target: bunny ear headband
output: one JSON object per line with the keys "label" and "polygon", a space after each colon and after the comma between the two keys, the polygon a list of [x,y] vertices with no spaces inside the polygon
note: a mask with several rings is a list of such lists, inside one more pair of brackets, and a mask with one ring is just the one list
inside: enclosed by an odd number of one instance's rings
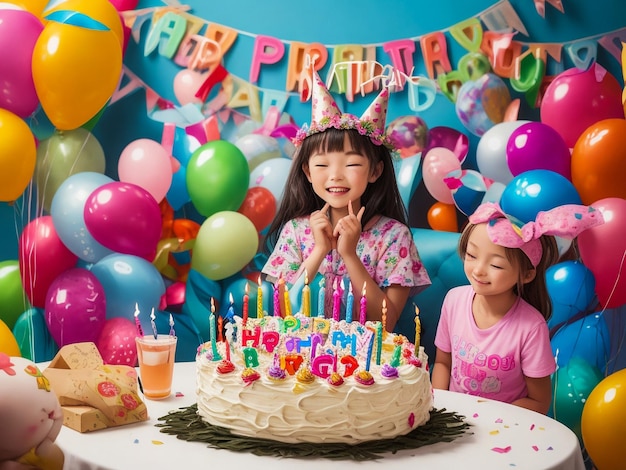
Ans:
{"label": "bunny ear headband", "polygon": [[536,219],[523,225],[504,213],[498,204],[489,202],[481,205],[476,210],[469,218],[471,224],[487,223],[487,233],[491,241],[496,244],[504,247],[521,249],[527,256],[535,268],[542,258],[542,246],[539,238],[543,235],[558,236],[569,239],[573,239],[585,230],[604,223],[602,213],[590,206],[577,205],[573,204],[559,206],[547,211],[538,212]]}

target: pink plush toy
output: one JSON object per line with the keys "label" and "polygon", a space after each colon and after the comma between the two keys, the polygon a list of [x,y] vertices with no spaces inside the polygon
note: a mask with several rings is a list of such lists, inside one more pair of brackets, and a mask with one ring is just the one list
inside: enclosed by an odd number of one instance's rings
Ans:
{"label": "pink plush toy", "polygon": [[60,431],[63,421],[63,413],[57,397],[50,387],[48,380],[43,375],[35,363],[21,357],[12,357],[0,352],[0,470],[27,469],[62,470],[64,461],[63,452],[54,442]]}

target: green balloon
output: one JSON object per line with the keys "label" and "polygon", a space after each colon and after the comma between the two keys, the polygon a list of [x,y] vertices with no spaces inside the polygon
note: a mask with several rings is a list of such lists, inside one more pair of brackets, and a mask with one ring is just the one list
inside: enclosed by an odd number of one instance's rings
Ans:
{"label": "green balloon", "polygon": [[187,188],[191,201],[198,212],[203,216],[208,217],[220,211],[236,211],[244,201],[249,185],[250,172],[247,160],[241,150],[232,143],[222,140],[209,141],[197,149],[191,156],[186,169],[186,178]]}
{"label": "green balloon", "polygon": [[19,262],[15,260],[0,262],[0,319],[4,321],[8,328],[12,329],[21,314],[31,306],[23,288],[22,281],[20,275]]}
{"label": "green balloon", "polygon": [[13,329],[13,334],[17,342],[23,357],[35,362],[44,362],[49,361],[54,358],[59,349],[57,345],[49,332],[45,319],[43,310],[38,308],[30,308],[19,317]]}
{"label": "green balloon", "polygon": [[34,177],[37,187],[38,202],[49,214],[53,196],[61,185],[69,176],[83,172],[93,172],[104,174],[106,165],[106,160],[104,152],[98,140],[87,130],[83,128],[79,128],[68,131],[57,131],[50,137],[41,141],[38,146]]}
{"label": "green balloon", "polygon": [[253,258],[257,252],[259,240],[258,233],[253,223],[246,217],[238,212],[228,211],[221,211],[206,219],[202,224],[198,232],[192,252],[191,267],[209,279],[214,280],[224,279],[243,269]]}

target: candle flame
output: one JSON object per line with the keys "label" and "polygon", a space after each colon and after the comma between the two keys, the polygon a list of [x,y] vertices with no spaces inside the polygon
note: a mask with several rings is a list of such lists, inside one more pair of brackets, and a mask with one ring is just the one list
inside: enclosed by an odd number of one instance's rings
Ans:
{"label": "candle flame", "polygon": [[250,294],[249,293],[249,286],[248,282],[246,282],[244,290],[246,295]]}
{"label": "candle flame", "polygon": [[151,320],[155,320],[156,317],[154,312],[154,308],[152,308],[150,316]]}
{"label": "candle flame", "polygon": [[211,313],[215,313],[215,306],[214,299],[215,298],[211,297]]}
{"label": "candle flame", "polygon": [[261,287],[262,285],[261,275],[259,275],[258,278],[258,286]]}
{"label": "candle flame", "polygon": [[234,302],[234,300],[232,292],[229,295],[230,304],[233,304]]}
{"label": "candle flame", "polygon": [[138,303],[135,304],[135,309],[134,316],[137,317],[139,316],[140,312],[138,307]]}
{"label": "candle flame", "polygon": [[366,282],[363,283],[362,292],[362,296],[365,296],[366,294]]}
{"label": "candle flame", "polygon": [[169,324],[170,326],[174,326],[174,323],[173,316],[170,312],[169,319]]}
{"label": "candle flame", "polygon": [[305,276],[304,281],[305,285],[308,285],[309,283],[308,273],[305,269]]}
{"label": "candle flame", "polygon": [[415,311],[415,315],[418,316],[420,311],[417,305],[414,304]]}
{"label": "candle flame", "polygon": [[349,293],[352,293],[353,291],[352,284],[350,281],[349,286]]}

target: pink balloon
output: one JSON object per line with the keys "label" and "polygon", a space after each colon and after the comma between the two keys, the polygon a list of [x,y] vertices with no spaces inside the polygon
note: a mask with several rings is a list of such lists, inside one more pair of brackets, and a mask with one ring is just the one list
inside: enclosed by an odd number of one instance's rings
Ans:
{"label": "pink balloon", "polygon": [[45,307],[45,320],[51,335],[59,347],[79,342],[96,342],[104,326],[106,319],[106,303],[104,290],[100,282],[92,272],[82,268],[72,268],[60,274],[53,282],[48,289]]}
{"label": "pink balloon", "polygon": [[5,109],[23,118],[27,117],[35,112],[39,104],[39,99],[36,92],[32,75],[32,57],[35,44],[44,27],[42,23],[35,15],[26,10],[8,9],[0,9],[0,54],[2,58],[0,62],[0,81],[2,88],[0,95],[0,107]]}
{"label": "pink balloon", "polygon": [[117,11],[121,12],[136,9],[136,8],[138,4],[139,0],[109,0],[112,5],[114,6]]}
{"label": "pink balloon", "polygon": [[18,245],[18,254],[21,278],[24,290],[32,306],[44,309],[48,289],[54,280],[63,272],[76,265],[78,257],[65,246],[59,237],[53,223],[51,216],[47,215],[35,219],[28,223],[21,233]]}
{"label": "pink balloon", "polygon": [[454,199],[451,190],[445,182],[450,173],[456,170],[461,170],[461,163],[453,151],[443,147],[436,147],[430,149],[423,159],[423,180],[427,190],[437,200],[443,203],[450,204],[454,204]]}
{"label": "pink balloon", "polygon": [[452,151],[457,157],[460,162],[464,162],[469,150],[469,138],[464,134],[455,129],[444,126],[437,126],[429,130],[428,135],[428,142],[422,151],[422,155],[426,155],[432,148],[439,147],[443,147]]}
{"label": "pink balloon", "polygon": [[193,103],[197,104],[201,104],[202,100],[194,95],[196,93],[204,82],[207,77],[199,72],[187,69],[180,70],[174,78],[173,87],[174,93],[180,105],[182,106]]}
{"label": "pink balloon", "polygon": [[594,63],[586,71],[576,68],[566,70],[553,79],[547,88],[542,98],[540,110],[541,121],[555,129],[562,136],[568,148],[573,148],[581,134],[591,125],[601,120],[613,118],[624,118],[624,112],[621,99],[622,89],[617,79],[598,64]]}
{"label": "pink balloon", "polygon": [[106,321],[98,339],[96,345],[105,364],[121,365],[125,365],[133,367],[137,366],[137,355],[135,339],[137,335],[137,330],[135,324],[128,319],[121,317],[114,317]]}
{"label": "pink balloon", "polygon": [[84,211],[85,227],[97,242],[110,249],[119,253],[138,256],[152,261],[156,252],[156,247],[161,235],[161,214],[159,206],[154,198],[149,192],[137,185],[123,182],[113,182],[103,185],[94,190],[86,201]]}
{"label": "pink balloon", "polygon": [[161,202],[167,193],[171,185],[173,174],[170,154],[161,144],[153,140],[142,138],[132,142],[125,147],[120,156],[118,163],[118,172],[120,181],[136,184],[149,192],[157,202]]}
{"label": "pink balloon", "polygon": [[508,140],[506,150],[507,163],[512,175],[516,176],[526,171],[538,169],[550,170],[560,174],[571,181],[571,154],[567,145],[559,133],[548,125],[540,122],[528,122],[516,128],[511,134]]}
{"label": "pink balloon", "polygon": [[596,294],[603,308],[612,308],[620,306],[626,303],[626,278],[624,274],[626,267],[624,258],[626,251],[626,210],[626,200],[621,198],[605,198],[592,203],[593,207],[601,211],[604,217],[605,223],[585,231],[578,236],[578,246],[583,263],[594,275],[596,283]]}

